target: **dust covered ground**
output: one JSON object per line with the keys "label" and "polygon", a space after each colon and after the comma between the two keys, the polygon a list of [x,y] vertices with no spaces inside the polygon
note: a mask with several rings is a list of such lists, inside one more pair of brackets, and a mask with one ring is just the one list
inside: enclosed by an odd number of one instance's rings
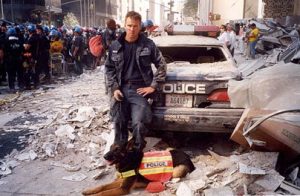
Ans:
{"label": "dust covered ground", "polygon": [[[46,85],[35,91],[25,91],[19,94],[1,94],[1,98],[6,103],[1,106],[0,123],[0,195],[80,195],[83,189],[91,186],[111,182],[115,177],[115,169],[106,165],[103,159],[103,154],[108,145],[107,144],[111,139],[111,128],[108,115],[109,104],[108,99],[104,92],[103,72],[100,67],[94,71],[88,71],[79,77],[57,80],[54,84]],[[257,152],[242,152],[238,145],[229,140],[230,135],[226,134],[192,133],[150,132],[148,139],[148,148],[164,149],[171,147],[181,149],[190,155],[197,169],[184,179],[175,179],[166,184],[167,189],[158,195],[182,195],[202,195],[204,191],[213,188],[228,187],[219,191],[234,194],[254,194],[270,192],[274,190],[268,190],[258,183],[253,183],[261,176],[241,173],[238,168],[238,163],[243,163],[248,166],[261,168],[266,173],[276,176],[281,176],[274,170],[278,154],[274,153],[268,154]],[[142,190],[132,191],[132,195],[152,195]],[[260,157],[261,162],[257,161],[256,157]]]}

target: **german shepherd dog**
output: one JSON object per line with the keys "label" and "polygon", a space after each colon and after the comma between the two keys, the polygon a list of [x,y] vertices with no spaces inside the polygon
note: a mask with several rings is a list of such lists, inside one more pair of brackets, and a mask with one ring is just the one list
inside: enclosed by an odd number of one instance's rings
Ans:
{"label": "german shepherd dog", "polygon": [[[127,143],[122,146],[114,144],[111,147],[109,152],[104,155],[104,157],[109,163],[109,165],[115,165],[117,171],[121,173],[131,170],[135,170],[137,174],[129,177],[115,179],[114,182],[107,184],[87,189],[82,192],[83,195],[106,196],[113,196],[124,195],[129,194],[131,189],[138,188],[145,188],[150,181],[145,178],[137,172],[143,157],[144,156],[142,151],[133,148],[133,140],[131,140]],[[194,165],[188,155],[182,151],[178,150],[169,150],[171,155],[173,163],[173,169],[172,178],[180,178],[184,177],[195,169]]]}

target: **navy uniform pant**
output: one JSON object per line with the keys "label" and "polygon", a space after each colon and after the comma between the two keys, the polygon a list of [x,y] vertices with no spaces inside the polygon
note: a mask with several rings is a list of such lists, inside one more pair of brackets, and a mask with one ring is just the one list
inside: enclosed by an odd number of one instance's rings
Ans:
{"label": "navy uniform pant", "polygon": [[115,143],[123,144],[128,141],[128,123],[131,119],[132,134],[135,142],[135,148],[142,149],[145,147],[145,142],[144,137],[148,130],[145,125],[150,123],[152,119],[152,114],[150,105],[146,98],[136,92],[138,88],[143,87],[136,85],[126,85],[121,88],[121,90],[124,96],[123,100],[121,102],[117,102],[117,106],[116,110],[118,110],[113,117],[113,123],[115,131]]}

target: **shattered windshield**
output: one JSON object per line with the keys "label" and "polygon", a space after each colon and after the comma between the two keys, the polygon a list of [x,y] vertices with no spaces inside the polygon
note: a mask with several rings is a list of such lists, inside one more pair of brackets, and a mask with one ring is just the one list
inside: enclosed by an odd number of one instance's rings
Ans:
{"label": "shattered windshield", "polygon": [[181,61],[188,62],[192,64],[210,63],[226,61],[226,57],[224,55],[223,51],[218,47],[193,47],[189,46],[189,47],[180,46],[174,47],[175,46],[172,46],[168,47],[161,47],[159,48],[165,58],[166,62],[169,63],[177,61]]}

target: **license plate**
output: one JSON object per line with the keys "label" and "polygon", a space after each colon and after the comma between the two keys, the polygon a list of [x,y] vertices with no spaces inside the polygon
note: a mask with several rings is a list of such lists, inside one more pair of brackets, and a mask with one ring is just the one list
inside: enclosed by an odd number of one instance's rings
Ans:
{"label": "license plate", "polygon": [[171,94],[166,94],[165,101],[165,105],[171,107],[192,107],[193,105],[193,95],[187,95]]}

